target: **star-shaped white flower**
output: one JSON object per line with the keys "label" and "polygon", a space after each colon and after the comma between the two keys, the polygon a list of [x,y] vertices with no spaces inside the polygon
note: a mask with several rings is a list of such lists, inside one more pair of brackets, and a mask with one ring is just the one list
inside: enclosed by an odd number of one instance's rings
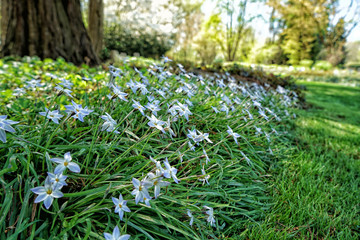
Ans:
{"label": "star-shaped white flower", "polygon": [[44,206],[45,204],[46,209],[49,209],[52,204],[54,198],[59,198],[63,197],[63,193],[59,190],[58,186],[52,184],[50,179],[48,176],[45,181],[45,186],[37,187],[31,189],[31,191],[38,195],[36,199],[35,198],[35,203],[38,203],[44,201]]}
{"label": "star-shaped white flower", "polygon": [[108,233],[104,233],[104,236],[106,240],[128,240],[130,237],[131,236],[127,234],[123,235],[120,235],[120,231],[117,225],[114,229],[112,234]]}
{"label": "star-shaped white flower", "polygon": [[158,119],[153,115],[150,117],[147,116],[147,118],[151,121],[147,123],[150,127],[154,127],[158,129],[164,133],[165,133],[165,131],[163,127],[161,126],[165,124],[165,122]]}
{"label": "star-shaped white flower", "polygon": [[7,131],[13,133],[15,132],[15,129],[10,125],[20,123],[15,121],[10,120],[6,120],[7,116],[8,115],[1,115],[0,118],[0,141],[3,141],[1,142],[6,143],[6,135],[5,131]]}
{"label": "star-shaped white flower", "polygon": [[80,171],[80,169],[79,165],[73,162],[71,162],[72,158],[69,151],[68,153],[65,153],[64,158],[55,158],[49,159],[52,161],[56,163],[58,163],[58,165],[55,169],[54,173],[57,174],[61,173],[67,168],[71,171],[77,173],[81,172]]}
{"label": "star-shaped white flower", "polygon": [[150,173],[148,175],[146,179],[146,181],[151,182],[154,187],[154,195],[156,199],[159,196],[161,187],[165,187],[170,185],[170,183],[165,181],[162,181],[163,177],[162,178],[162,173],[158,170],[156,170],[156,174]]}
{"label": "star-shaped white flower", "polygon": [[147,187],[151,186],[151,183],[147,182],[141,181],[135,178],[133,178],[132,181],[135,189],[133,190],[131,194],[134,195],[135,195],[135,201],[137,205],[138,203],[139,202],[143,202],[148,199],[151,199],[148,192]]}
{"label": "star-shaped white flower", "polygon": [[112,200],[115,205],[115,213],[118,213],[121,221],[123,218],[124,212],[131,212],[131,210],[126,206],[127,202],[128,201],[123,200],[123,198],[121,194],[120,194],[119,198],[116,198],[112,197]]}
{"label": "star-shaped white flower", "polygon": [[143,116],[144,116],[144,113],[145,107],[144,107],[138,102],[132,99],[132,100],[134,103],[132,106],[136,109],[140,111]]}
{"label": "star-shaped white flower", "polygon": [[206,211],[206,215],[207,213],[208,215],[207,221],[211,224],[209,225],[213,226],[215,225],[215,220],[213,208],[206,206],[203,207],[209,211]]}
{"label": "star-shaped white flower", "polygon": [[54,123],[59,124],[59,120],[64,116],[58,113],[60,112],[58,110],[50,111],[49,109],[45,108],[45,112],[40,112],[39,114],[43,116],[45,116],[49,119],[53,121]]}
{"label": "star-shaped white flower", "polygon": [[228,126],[227,125],[228,128],[227,133],[235,139],[233,140],[237,143],[235,144],[238,144],[237,139],[237,138],[241,136],[237,133],[233,132],[233,130]]}
{"label": "star-shaped white flower", "polygon": [[117,122],[107,113],[104,113],[107,115],[102,115],[101,118],[105,121],[102,126],[101,131],[113,132],[117,134],[119,134],[119,130],[118,132],[116,129]]}

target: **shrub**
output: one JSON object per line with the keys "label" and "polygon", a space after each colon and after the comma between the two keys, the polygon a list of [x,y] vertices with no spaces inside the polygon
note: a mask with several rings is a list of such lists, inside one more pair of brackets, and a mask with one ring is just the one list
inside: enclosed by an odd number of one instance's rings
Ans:
{"label": "shrub", "polygon": [[318,61],[314,64],[314,68],[317,70],[324,70],[326,71],[332,69],[333,66],[332,65],[330,62],[322,60]]}
{"label": "shrub", "polygon": [[300,66],[308,68],[312,68],[310,67],[312,66],[314,62],[313,61],[308,59],[303,59],[305,60],[301,60],[299,64]]}

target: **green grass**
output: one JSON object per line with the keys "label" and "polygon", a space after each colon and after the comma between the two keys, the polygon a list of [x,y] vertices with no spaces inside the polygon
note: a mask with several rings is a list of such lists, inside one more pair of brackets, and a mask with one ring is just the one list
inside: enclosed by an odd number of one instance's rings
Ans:
{"label": "green grass", "polygon": [[273,198],[273,206],[267,214],[266,220],[261,225],[254,226],[249,228],[248,236],[253,239],[358,239],[360,235],[360,149],[360,89],[328,83],[300,82],[298,83],[306,86],[306,98],[309,105],[309,109],[297,111],[298,117],[293,125],[292,140],[295,145],[291,154],[273,165],[271,172],[273,177],[271,194]]}

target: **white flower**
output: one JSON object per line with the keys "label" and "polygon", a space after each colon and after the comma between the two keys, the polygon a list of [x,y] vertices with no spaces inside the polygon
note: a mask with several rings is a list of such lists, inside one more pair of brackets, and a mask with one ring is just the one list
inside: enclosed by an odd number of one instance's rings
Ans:
{"label": "white flower", "polygon": [[48,171],[48,176],[50,180],[51,183],[56,187],[60,189],[62,187],[67,185],[67,183],[65,181],[67,177],[68,176],[63,175],[62,173],[56,174],[49,172]]}
{"label": "white flower", "polygon": [[259,109],[259,111],[258,111],[261,116],[264,117],[267,122],[269,119],[267,115],[266,117],[266,115],[264,111],[265,110]]}
{"label": "white flower", "polygon": [[169,178],[171,178],[172,177],[175,182],[178,183],[179,183],[179,179],[176,177],[177,171],[177,169],[173,167],[169,164],[167,157],[165,161],[164,162],[164,163],[166,170],[164,170],[164,177]]}
{"label": "white flower", "polygon": [[149,173],[146,179],[146,181],[151,182],[154,187],[154,195],[156,199],[159,196],[160,192],[160,188],[163,187],[169,186],[170,184],[169,182],[163,181],[161,180],[163,179],[162,174],[158,169],[156,172],[156,175],[152,173]]}
{"label": "white flower", "polygon": [[157,116],[157,112],[161,110],[161,109],[155,102],[155,101],[151,103],[149,101],[145,106],[145,108],[149,109],[152,113],[153,114],[156,116]]}
{"label": "white flower", "polygon": [[114,133],[119,134],[119,131],[115,130],[116,128],[117,123],[108,113],[104,113],[107,115],[102,115],[101,118],[106,121],[104,123],[102,126],[101,131],[113,132],[114,130]]}
{"label": "white flower", "polygon": [[143,202],[148,199],[151,199],[148,192],[147,187],[151,186],[151,183],[142,181],[140,182],[138,179],[134,178],[133,177],[132,181],[135,188],[132,192],[132,193],[130,194],[135,195],[135,201],[137,205],[139,201],[140,202]]}
{"label": "white flower", "polygon": [[144,113],[145,107],[144,107],[138,102],[132,99],[132,100],[134,103],[132,106],[136,109],[140,111],[143,116],[144,116]]}
{"label": "white flower", "polygon": [[189,107],[185,104],[178,103],[177,109],[179,113],[180,116],[184,116],[188,122],[189,119],[189,115],[193,115],[192,114],[188,108]]}
{"label": "white flower", "polygon": [[206,159],[206,163],[207,165],[209,161],[210,163],[210,160],[204,148],[203,147],[203,152]]}
{"label": "white flower", "polygon": [[226,114],[227,116],[229,112],[229,108],[224,104],[223,104],[220,110],[221,111],[226,112]]}
{"label": "white flower", "polygon": [[198,143],[204,140],[205,140],[210,143],[214,143],[209,139],[209,134],[207,133],[203,133],[197,130],[198,134],[194,140],[197,144]]}
{"label": "white flower", "polygon": [[213,226],[215,225],[215,219],[214,215],[213,208],[206,206],[203,207],[209,211],[206,211],[206,215],[207,213],[208,215],[207,221],[211,224],[209,225]]}
{"label": "white flower", "polygon": [[21,88],[18,88],[14,89],[14,90],[12,95],[15,96],[21,96],[26,93],[25,89]]}
{"label": "white flower", "polygon": [[125,98],[127,95],[129,95],[123,92],[122,91],[120,87],[115,84],[111,84],[110,82],[109,86],[112,90],[114,94],[113,98],[114,97],[118,97],[119,99],[125,101],[129,101]]}
{"label": "white flower", "polygon": [[227,125],[228,128],[227,133],[229,133],[229,135],[233,137],[235,142],[237,143],[235,144],[238,144],[237,139],[237,138],[241,136],[237,133],[233,132],[233,130],[228,126]]}
{"label": "white flower", "polygon": [[119,198],[116,198],[112,197],[112,200],[115,205],[115,213],[118,213],[121,221],[123,218],[124,212],[131,212],[131,210],[126,206],[127,202],[128,201],[123,200],[123,198],[121,194],[120,193]]}
{"label": "white flower", "polygon": [[165,121],[165,125],[164,130],[169,132],[171,136],[177,137],[176,136],[176,135],[172,129],[171,128],[171,122],[169,118],[168,119],[166,123]]}
{"label": "white flower", "polygon": [[83,109],[81,104],[77,104],[73,101],[71,101],[72,103],[72,105],[65,105],[66,111],[68,114],[72,114],[73,112],[73,118],[78,119],[83,122],[84,122],[83,116],[84,117],[90,114],[90,113],[94,111],[92,110],[87,109],[87,107],[84,108]]}
{"label": "white flower", "polygon": [[171,62],[172,62],[172,60],[165,56],[162,56],[162,58],[164,62],[164,63]]}
{"label": "white flower", "polygon": [[187,214],[190,218],[190,222],[189,225],[192,226],[194,219],[194,218],[190,210],[188,208],[187,210]]}
{"label": "white flower", "polygon": [[161,174],[163,174],[164,170],[161,165],[161,162],[154,159],[150,156],[150,160],[154,163],[155,163],[156,167],[156,169],[160,171]]}
{"label": "white flower", "polygon": [[71,171],[77,173],[81,172],[80,171],[80,169],[79,165],[73,162],[71,162],[72,158],[69,151],[68,153],[65,153],[64,158],[55,158],[49,159],[52,161],[59,164],[55,169],[54,173],[57,174],[61,173],[67,168]]}
{"label": "white flower", "polygon": [[137,90],[139,87],[137,82],[134,83],[131,79],[126,85],[129,87],[130,87],[134,94],[135,94]]}
{"label": "white flower", "polygon": [[42,83],[41,85],[41,80],[32,79],[32,80],[25,82],[28,84],[24,87],[28,89],[31,88],[33,90],[35,90],[37,86],[38,87],[42,87],[43,85]]}
{"label": "white flower", "polygon": [[219,113],[219,110],[215,107],[211,106],[215,113]]}
{"label": "white flower", "polygon": [[59,198],[63,197],[63,194],[56,185],[52,185],[49,177],[47,177],[45,181],[45,186],[32,188],[31,191],[38,195],[36,199],[35,198],[35,203],[38,203],[44,201],[44,206],[45,204],[46,209],[49,209],[52,204],[54,198]]}
{"label": "white flower", "polygon": [[15,129],[10,125],[19,123],[20,122],[10,120],[6,120],[7,116],[8,115],[0,115],[0,141],[3,141],[1,142],[6,143],[6,135],[5,131],[7,131],[13,133],[15,132]]}
{"label": "white flower", "polygon": [[106,233],[104,233],[104,236],[106,240],[128,240],[130,237],[131,236],[127,234],[123,235],[120,235],[120,231],[117,225],[114,229],[112,234]]}
{"label": "white flower", "polygon": [[64,116],[58,113],[60,112],[58,110],[50,111],[49,109],[45,108],[45,112],[41,112],[39,113],[40,115],[45,116],[49,119],[51,119],[54,123],[59,124],[59,120]]}
{"label": "white flower", "polygon": [[210,175],[207,175],[204,168],[201,169],[201,170],[203,177],[203,178],[198,179],[203,182],[204,185],[205,181],[208,185],[210,185],[208,181],[208,180],[210,177]]}
{"label": "white flower", "polygon": [[197,137],[198,136],[196,132],[196,129],[193,130],[191,131],[192,130],[188,130],[189,134],[188,132],[187,137],[193,140],[194,142]]}
{"label": "white flower", "polygon": [[193,151],[195,151],[195,145],[192,144],[190,140],[188,143],[189,148]]}
{"label": "white flower", "polygon": [[254,126],[256,130],[256,134],[262,134],[262,129],[259,127]]}
{"label": "white flower", "polygon": [[165,131],[163,127],[161,126],[165,124],[165,122],[158,119],[153,115],[152,114],[151,118],[147,116],[147,118],[151,121],[147,123],[150,127],[154,127],[158,129],[164,133],[165,133]]}
{"label": "white flower", "polygon": [[55,88],[56,89],[60,91],[59,95],[60,94],[64,93],[71,98],[73,98],[72,94],[71,96],[72,91],[68,89],[66,89],[58,85],[56,85]]}
{"label": "white flower", "polygon": [[62,79],[61,78],[61,82],[59,84],[66,88],[71,89],[71,88],[73,84],[70,80]]}

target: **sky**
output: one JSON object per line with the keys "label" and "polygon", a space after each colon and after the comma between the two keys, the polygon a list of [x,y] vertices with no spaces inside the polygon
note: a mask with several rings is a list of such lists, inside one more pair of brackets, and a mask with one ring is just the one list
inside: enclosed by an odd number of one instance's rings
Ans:
{"label": "sky", "polygon": [[[271,36],[269,29],[269,24],[268,20],[270,16],[271,11],[270,7],[267,6],[263,3],[249,3],[246,10],[250,17],[251,16],[258,15],[262,15],[262,18],[256,18],[251,24],[255,31],[255,35],[259,42],[264,42],[266,38]],[[210,16],[215,9],[216,5],[216,0],[206,0],[202,6],[202,10],[205,15],[205,19]],[[347,39],[348,42],[360,41],[360,23],[350,34]],[[351,0],[339,0],[339,8],[341,16],[345,15],[347,8],[349,5]],[[350,18],[356,9],[355,7],[352,7],[349,14],[346,16]],[[356,0],[354,1],[360,1]]]}

